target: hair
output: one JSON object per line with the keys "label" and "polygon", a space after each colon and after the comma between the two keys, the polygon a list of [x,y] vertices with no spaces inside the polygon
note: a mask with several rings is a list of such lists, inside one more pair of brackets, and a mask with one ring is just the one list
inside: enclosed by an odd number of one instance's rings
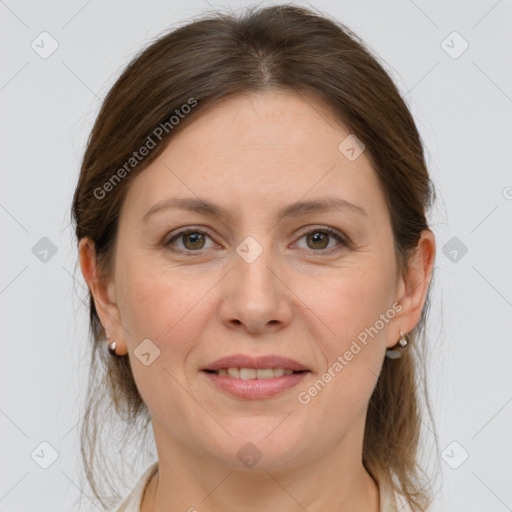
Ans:
{"label": "hair", "polygon": [[[103,102],[88,140],[72,205],[77,240],[87,237],[93,241],[100,275],[107,278],[112,275],[115,244],[120,210],[132,179],[146,168],[165,148],[170,139],[209,108],[236,95],[273,91],[295,92],[321,103],[365,145],[365,153],[372,163],[388,207],[392,227],[397,268],[403,273],[423,231],[429,229],[426,215],[436,195],[425,164],[423,145],[411,114],[393,81],[365,44],[343,24],[306,8],[279,5],[263,8],[252,8],[241,14],[213,12],[160,36],[132,60],[111,88]],[[398,359],[385,359],[368,406],[362,456],[363,464],[372,477],[389,481],[397,493],[402,494],[415,512],[427,510],[432,501],[426,474],[419,461],[420,434],[422,430],[421,398],[433,423],[426,383],[426,318],[430,303],[430,285],[419,323],[409,335],[411,347]],[[111,493],[117,489],[108,477],[115,474],[119,460],[109,469],[100,445],[108,424],[115,419],[114,410],[122,421],[122,433],[136,432],[138,438],[150,423],[150,414],[137,389],[128,357],[112,358],[106,350],[105,331],[100,322],[92,295],[89,290],[89,315],[92,344],[89,381],[86,395],[85,417],[81,430],[81,453],[87,479],[96,497],[104,505],[101,483],[108,485]],[[150,138],[159,141],[141,162],[131,160],[134,151],[147,144]],[[175,123],[169,123],[170,115],[188,112]]]}

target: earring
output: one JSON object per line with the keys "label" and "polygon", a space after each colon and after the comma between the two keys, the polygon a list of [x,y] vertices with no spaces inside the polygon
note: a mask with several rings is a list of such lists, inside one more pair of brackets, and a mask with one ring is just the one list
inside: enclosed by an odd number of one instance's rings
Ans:
{"label": "earring", "polygon": [[386,350],[386,357],[393,359],[397,359],[401,357],[403,351],[408,345],[409,341],[400,329],[400,338],[397,344],[393,347]]}
{"label": "earring", "polygon": [[109,342],[110,338],[110,335],[106,335],[106,340],[108,344],[108,350],[111,355],[117,357],[121,357],[120,355],[116,354],[116,350],[115,352],[116,347],[116,343],[115,341]]}

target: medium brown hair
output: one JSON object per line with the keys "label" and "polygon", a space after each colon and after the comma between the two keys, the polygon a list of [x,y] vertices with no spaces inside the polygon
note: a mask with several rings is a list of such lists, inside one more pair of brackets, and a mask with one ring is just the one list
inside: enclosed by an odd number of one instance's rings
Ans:
{"label": "medium brown hair", "polygon": [[[235,95],[274,90],[290,90],[322,103],[363,142],[380,184],[389,210],[398,269],[407,270],[408,257],[417,246],[422,231],[428,229],[426,214],[434,198],[434,190],[428,174],[421,140],[410,112],[390,77],[362,41],[343,24],[305,8],[282,5],[250,10],[239,16],[216,12],[163,35],[131,61],[106,96],[89,138],[73,202],[72,213],[78,241],[85,237],[93,240],[99,267],[104,277],[111,275],[120,209],[132,179],[149,165],[165,148],[170,139],[207,109]],[[432,420],[425,379],[425,321],[430,302],[430,288],[420,321],[409,335],[411,346],[400,359],[385,360],[368,408],[362,455],[365,468],[375,478],[388,480],[407,500],[414,511],[426,511],[431,501],[426,475],[419,462],[420,433],[422,429],[421,397]],[[106,350],[105,333],[89,292],[92,354],[84,420],[81,433],[81,450],[87,478],[96,497],[105,505],[100,480],[116,492],[116,486],[109,476],[117,473],[101,457],[100,443],[113,408],[124,422],[125,434],[136,433],[138,438],[151,422],[149,412],[137,389],[128,357],[112,358]],[[146,144],[149,136],[167,122],[167,126],[157,144],[142,161],[126,167],[134,151]],[[197,103],[173,128],[169,127],[169,117],[192,99]]]}

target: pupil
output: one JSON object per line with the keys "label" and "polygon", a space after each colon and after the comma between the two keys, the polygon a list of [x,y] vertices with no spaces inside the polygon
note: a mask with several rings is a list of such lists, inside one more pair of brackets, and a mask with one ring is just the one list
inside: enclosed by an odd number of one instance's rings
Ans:
{"label": "pupil", "polygon": [[191,234],[187,234],[184,240],[191,241],[192,248],[197,248],[197,246],[195,244],[201,239],[202,235],[203,234],[197,233],[193,233]]}
{"label": "pupil", "polygon": [[[315,248],[324,248],[328,245],[324,242],[327,240],[327,235],[321,232],[317,232],[311,235],[311,236],[313,240],[313,244],[321,243],[321,246]],[[324,243],[322,245],[322,241],[323,239]]]}

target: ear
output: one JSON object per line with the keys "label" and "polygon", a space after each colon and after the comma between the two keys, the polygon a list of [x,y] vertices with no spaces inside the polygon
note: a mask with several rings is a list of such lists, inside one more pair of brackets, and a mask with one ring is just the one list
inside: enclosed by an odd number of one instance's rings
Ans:
{"label": "ear", "polygon": [[421,234],[418,244],[414,252],[409,258],[408,263],[408,267],[400,277],[399,277],[395,302],[399,302],[402,307],[400,311],[395,317],[389,331],[389,338],[387,342],[388,347],[394,346],[400,338],[400,329],[405,334],[413,330],[419,322],[422,313],[431,279],[434,268],[436,247],[434,234],[429,230],[424,230]]}
{"label": "ear", "polygon": [[82,238],[79,243],[79,257],[81,270],[90,292],[93,297],[96,309],[102,325],[112,341],[116,340],[116,353],[123,356],[127,351],[124,333],[124,329],[122,325],[120,311],[116,301],[116,293],[114,280],[102,278],[99,271],[94,244],[89,238]]}

